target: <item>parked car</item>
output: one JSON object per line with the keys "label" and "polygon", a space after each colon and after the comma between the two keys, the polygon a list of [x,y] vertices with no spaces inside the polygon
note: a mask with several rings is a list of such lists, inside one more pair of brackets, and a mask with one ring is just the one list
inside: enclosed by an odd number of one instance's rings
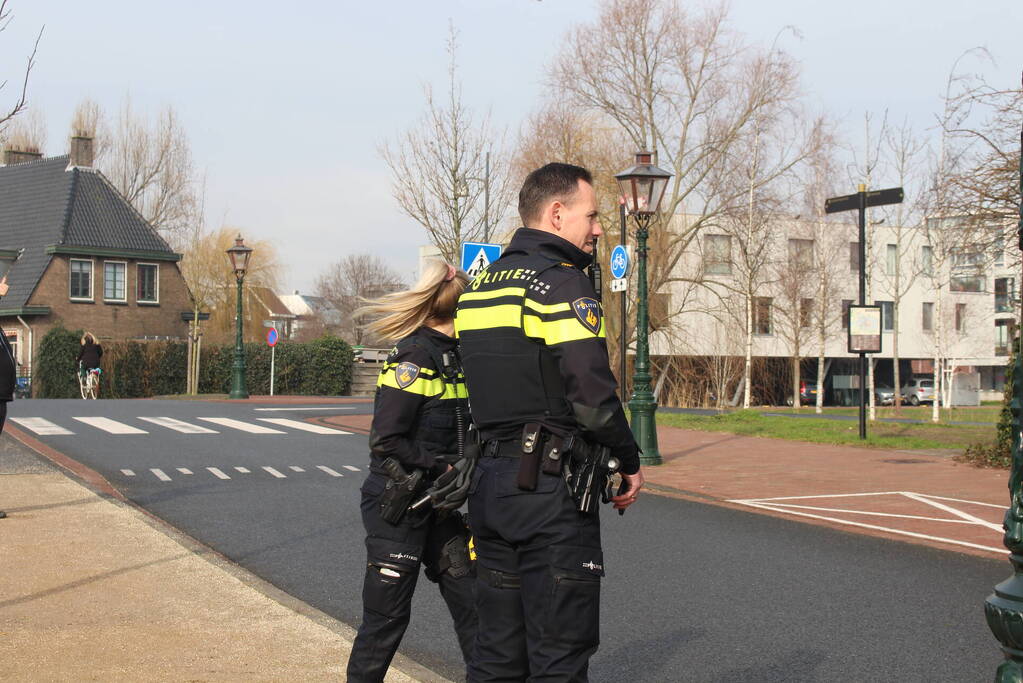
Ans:
{"label": "parked car", "polygon": [[933,378],[916,377],[909,380],[901,389],[902,400],[906,402],[914,406],[924,403],[932,403],[935,399],[935,395]]}
{"label": "parked car", "polygon": [[893,387],[883,384],[875,383],[874,391],[875,393],[875,405],[893,405],[894,401],[895,391]]}
{"label": "parked car", "polygon": [[[808,405],[815,404],[818,390],[818,383],[814,380],[808,381],[804,380],[800,382],[800,401],[801,405]],[[787,406],[793,406],[793,398],[791,394],[791,389],[789,389],[785,400]]]}

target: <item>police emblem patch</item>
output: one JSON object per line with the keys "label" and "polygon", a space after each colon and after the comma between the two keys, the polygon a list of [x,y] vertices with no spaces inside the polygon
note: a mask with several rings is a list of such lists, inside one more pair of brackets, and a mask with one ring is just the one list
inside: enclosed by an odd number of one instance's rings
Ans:
{"label": "police emblem patch", "polygon": [[599,332],[601,324],[601,311],[599,303],[595,299],[588,297],[584,297],[576,300],[572,303],[572,309],[579,320],[588,330],[595,334]]}
{"label": "police emblem patch", "polygon": [[419,375],[420,371],[420,367],[410,362],[401,362],[395,369],[395,376],[398,387],[404,389],[413,383]]}

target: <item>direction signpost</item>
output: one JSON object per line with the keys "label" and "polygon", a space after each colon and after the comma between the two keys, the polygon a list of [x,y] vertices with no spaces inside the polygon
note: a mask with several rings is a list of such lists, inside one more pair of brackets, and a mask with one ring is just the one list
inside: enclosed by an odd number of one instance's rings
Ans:
{"label": "direction signpost", "polygon": [[[902,203],[904,196],[903,188],[899,187],[867,192],[866,185],[860,184],[857,193],[850,195],[828,198],[825,203],[825,212],[828,214],[858,209],[859,269],[859,307],[866,307],[866,237],[865,233],[866,211],[868,207]],[[859,367],[859,437],[866,440],[866,353],[875,351],[867,351],[865,346],[860,346],[858,352],[860,360]],[[864,310],[862,328],[873,327],[869,323],[872,319],[872,312]],[[850,321],[850,352],[853,348],[852,326]],[[880,333],[878,331],[876,349],[880,352]],[[855,335],[864,339],[875,335],[869,334],[859,334]],[[818,378],[818,384],[823,387],[823,378]]]}

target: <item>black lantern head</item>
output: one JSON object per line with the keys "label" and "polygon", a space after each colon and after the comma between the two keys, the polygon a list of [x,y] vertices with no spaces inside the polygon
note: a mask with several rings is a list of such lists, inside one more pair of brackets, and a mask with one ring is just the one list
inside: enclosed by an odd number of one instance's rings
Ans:
{"label": "black lantern head", "polygon": [[231,260],[232,266],[236,276],[240,280],[245,276],[252,248],[245,246],[243,239],[239,233],[235,241],[235,245],[229,248],[227,252]]}
{"label": "black lantern head", "polygon": [[648,216],[657,212],[668,181],[672,175],[653,164],[652,153],[643,151],[636,154],[636,162],[634,166],[620,173],[615,176],[619,184],[620,192],[627,210],[631,215]]}

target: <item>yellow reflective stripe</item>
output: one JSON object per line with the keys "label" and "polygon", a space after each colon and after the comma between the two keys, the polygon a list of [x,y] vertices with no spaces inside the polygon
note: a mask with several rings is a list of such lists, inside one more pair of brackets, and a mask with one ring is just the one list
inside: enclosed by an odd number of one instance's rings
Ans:
{"label": "yellow reflective stripe", "polygon": [[404,387],[399,386],[392,372],[387,374],[382,374],[378,380],[377,387],[388,387],[414,394],[429,397],[434,397],[443,392],[445,385],[443,379],[426,379],[420,376],[410,384]]}
{"label": "yellow reflective stripe", "polygon": [[459,332],[500,327],[509,327],[520,328],[521,306],[514,304],[506,304],[476,309],[468,308],[458,310],[456,318],[456,327]]}
{"label": "yellow reflective stripe", "polygon": [[527,307],[540,313],[555,313],[569,311],[571,310],[571,305],[567,302],[545,305],[526,298],[525,303]]}
{"label": "yellow reflective stripe", "polygon": [[507,287],[494,290],[481,292],[476,291],[463,293],[459,298],[460,301],[469,301],[484,300],[503,297],[504,296],[515,296],[522,297],[525,293],[525,289],[521,287]]}
{"label": "yellow reflective stripe", "polygon": [[603,318],[598,333],[594,333],[587,329],[577,318],[570,318],[552,321],[545,321],[535,316],[527,314],[524,318],[524,332],[527,336],[542,339],[549,345],[553,345],[578,340],[596,338],[606,338],[606,333]]}
{"label": "yellow reflective stripe", "polygon": [[450,399],[466,399],[468,396],[467,390],[464,384],[460,383],[456,384],[445,384],[444,393],[439,398],[443,400]]}
{"label": "yellow reflective stripe", "polygon": [[[393,370],[404,361],[398,361],[385,364],[380,372],[381,375],[385,373]],[[432,368],[420,367],[420,375],[433,376],[437,374]]]}

